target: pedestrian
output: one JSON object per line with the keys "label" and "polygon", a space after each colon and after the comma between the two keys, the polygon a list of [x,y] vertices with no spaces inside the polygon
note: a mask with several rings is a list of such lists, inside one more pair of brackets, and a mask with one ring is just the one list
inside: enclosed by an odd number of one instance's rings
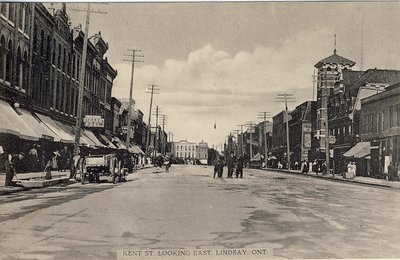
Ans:
{"label": "pedestrian", "polygon": [[39,158],[38,153],[36,147],[36,145],[33,145],[28,154],[28,162],[30,166],[30,168],[29,170],[33,172],[37,172],[39,167]]}
{"label": "pedestrian", "polygon": [[240,178],[243,178],[243,171],[244,163],[244,159],[241,155],[238,159],[237,163],[236,172],[236,177],[237,179],[240,175]]}
{"label": "pedestrian", "polygon": [[58,170],[60,171],[59,167],[59,163],[60,155],[58,151],[59,150],[57,150],[53,152],[52,161],[52,169],[54,170]]}
{"label": "pedestrian", "polygon": [[394,179],[395,172],[395,168],[392,161],[391,161],[388,167],[388,179],[389,181],[393,181]]}
{"label": "pedestrian", "polygon": [[214,162],[214,173],[213,178],[215,178],[216,174],[218,178],[219,176],[219,170],[220,164],[219,166],[220,162],[218,157]]}
{"label": "pedestrian", "polygon": [[395,177],[395,181],[399,181],[400,171],[400,159],[397,163],[397,165],[395,169],[395,175],[396,173]]}
{"label": "pedestrian", "polygon": [[45,171],[44,169],[45,175],[45,179],[47,180],[52,179],[51,171],[52,167],[52,164],[50,160],[49,160],[45,167]]}
{"label": "pedestrian", "polygon": [[232,178],[235,164],[234,152],[231,152],[229,158],[228,156],[227,163],[228,171],[227,176],[228,178]]}
{"label": "pedestrian", "polygon": [[299,163],[296,161],[295,160],[294,166],[295,170],[299,170]]}
{"label": "pedestrian", "polygon": [[221,156],[219,160],[218,171],[218,178],[222,178],[223,174],[224,160],[225,159]]}

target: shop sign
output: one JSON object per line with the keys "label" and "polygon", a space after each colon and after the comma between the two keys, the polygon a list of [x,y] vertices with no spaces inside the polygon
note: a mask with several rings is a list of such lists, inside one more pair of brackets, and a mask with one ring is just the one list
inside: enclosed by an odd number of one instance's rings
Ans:
{"label": "shop sign", "polygon": [[85,115],[85,116],[83,120],[85,127],[89,127],[102,128],[104,127],[104,120],[101,116],[91,115]]}

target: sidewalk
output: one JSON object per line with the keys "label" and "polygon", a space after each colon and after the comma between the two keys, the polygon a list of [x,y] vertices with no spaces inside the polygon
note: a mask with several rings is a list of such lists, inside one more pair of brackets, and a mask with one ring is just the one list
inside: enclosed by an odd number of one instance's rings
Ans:
{"label": "sidewalk", "polygon": [[[0,195],[2,195],[16,192],[25,190],[29,190],[29,188],[25,188],[20,186],[6,187],[5,186],[5,173],[1,173],[0,176]],[[43,176],[43,172],[31,172],[29,173],[18,173],[17,176],[18,180],[26,180],[32,178],[39,178]],[[51,172],[53,178],[65,177],[69,177],[69,171],[64,172],[52,171],[52,174]],[[14,183],[16,180],[14,176],[13,181]]]}
{"label": "sidewalk", "polygon": [[391,188],[400,189],[400,182],[390,182],[387,180],[382,179],[378,179],[367,177],[357,176],[353,179],[345,179],[340,175],[335,175],[335,178],[331,175],[322,175],[322,173],[318,174],[314,173],[308,173],[306,174],[302,173],[298,170],[287,170],[283,169],[283,170],[272,168],[268,168],[264,169],[261,170],[264,170],[278,172],[289,174],[291,174],[307,176],[334,181],[339,181],[359,184],[377,186]]}
{"label": "sidewalk", "polygon": [[[9,187],[5,187],[5,173],[0,173],[0,195],[4,195],[21,191],[28,190],[31,188],[26,188],[19,186]],[[26,180],[32,178],[38,178],[43,177],[43,172],[32,172],[30,173],[18,173],[17,176],[18,180]],[[70,173],[69,171],[63,172],[56,171],[52,171],[52,177],[55,178],[65,177],[69,177]],[[137,169],[138,172],[139,170],[153,167],[155,166],[148,164],[150,165],[144,165],[144,167],[142,168]],[[14,177],[13,182],[17,181]]]}

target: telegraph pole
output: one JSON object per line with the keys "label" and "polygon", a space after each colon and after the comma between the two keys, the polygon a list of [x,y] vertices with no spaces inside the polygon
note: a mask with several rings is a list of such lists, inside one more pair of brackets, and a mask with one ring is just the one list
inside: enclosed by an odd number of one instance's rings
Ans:
{"label": "telegraph pole", "polygon": [[146,146],[145,150],[146,162],[147,162],[149,146],[150,137],[151,127],[151,120],[152,110],[153,96],[154,94],[158,94],[157,92],[153,92],[159,90],[158,86],[153,84],[154,85],[149,85],[149,87],[147,89],[146,93],[151,93],[151,97],[150,104],[149,113],[148,126],[146,140]]}
{"label": "telegraph pole", "polygon": [[239,146],[238,147],[239,138],[238,137],[240,130],[233,130],[232,133],[233,131],[235,135],[236,133],[237,138],[235,139],[237,139],[236,146],[236,150],[235,148],[236,152],[235,155],[238,156],[239,152],[238,154],[238,150]]}
{"label": "telegraph pole", "polygon": [[78,11],[86,11],[86,20],[84,38],[81,63],[79,78],[79,90],[78,95],[77,114],[75,134],[74,151],[74,155],[79,155],[79,147],[80,139],[82,124],[83,110],[82,112],[83,100],[84,84],[86,65],[87,52],[88,38],[90,19],[90,13],[100,13],[105,14],[105,12],[91,10],[91,4],[89,1],[87,4],[86,10],[74,9],[71,10]]}
{"label": "telegraph pole", "polygon": [[271,117],[271,113],[269,112],[259,112],[259,119],[263,119],[264,127],[263,126],[264,132],[263,130],[264,140],[264,145],[265,165],[267,165],[268,152],[267,141],[267,136],[266,127],[267,117]]}
{"label": "telegraph pole", "polygon": [[158,106],[157,104],[156,109],[156,110],[154,114],[152,114],[156,116],[155,136],[155,142],[154,157],[158,156],[157,155],[159,143],[158,136],[158,120],[160,112],[160,110]]}
{"label": "telegraph pole", "polygon": [[285,104],[285,111],[286,131],[286,135],[287,153],[287,157],[288,169],[291,169],[291,159],[290,150],[289,131],[289,120],[288,107],[287,103],[290,102],[295,102],[295,96],[294,98],[293,94],[283,93],[285,94],[277,94],[276,102],[284,102]]}
{"label": "telegraph pole", "polygon": [[248,128],[249,126],[250,140],[250,160],[253,156],[252,143],[252,134],[255,129],[254,126],[255,128],[255,122],[253,121],[249,121],[247,124]]}
{"label": "telegraph pole", "polygon": [[244,135],[243,130],[243,126],[246,126],[244,125],[236,125],[241,127],[241,155],[244,156],[244,150],[243,146],[244,140],[243,133]]}
{"label": "telegraph pole", "polygon": [[165,155],[165,145],[164,132],[164,128],[166,124],[167,126],[167,115],[163,114],[162,116],[161,114],[162,126],[162,138],[161,140],[162,144],[161,149],[162,147],[162,153],[164,157]]}
{"label": "telegraph pole", "polygon": [[133,101],[132,97],[133,93],[134,70],[134,66],[135,62],[144,62],[140,60],[135,59],[138,57],[144,57],[141,55],[136,55],[137,52],[141,52],[141,50],[135,49],[128,49],[129,52],[133,52],[130,54],[124,54],[124,56],[127,56],[132,58],[130,59],[124,59],[124,61],[128,61],[132,62],[131,77],[130,87],[129,98],[128,117],[127,128],[126,147],[126,148],[129,152],[130,139],[131,131],[131,125],[132,111]]}

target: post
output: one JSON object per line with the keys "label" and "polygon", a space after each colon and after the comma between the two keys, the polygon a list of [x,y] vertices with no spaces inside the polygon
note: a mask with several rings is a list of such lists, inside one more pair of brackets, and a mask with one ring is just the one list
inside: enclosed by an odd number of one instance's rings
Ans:
{"label": "post", "polygon": [[131,75],[130,89],[129,96],[129,101],[128,114],[127,131],[126,144],[126,148],[129,152],[130,137],[131,131],[131,126],[132,108],[132,103],[133,85],[134,72],[135,56],[135,50],[132,50],[133,54],[132,62]]}
{"label": "post", "polygon": [[286,123],[286,133],[287,151],[287,155],[288,169],[291,169],[291,160],[290,149],[289,132],[289,123],[288,110],[287,101],[287,97],[285,97],[285,103],[286,119],[285,117]]}
{"label": "post", "polygon": [[290,145],[290,141],[289,136],[290,138],[289,129],[289,119],[288,106],[288,102],[293,102],[295,101],[295,97],[293,97],[293,94],[283,93],[285,94],[278,94],[277,97],[277,102],[284,102],[285,106],[285,110],[286,130],[286,142],[287,150],[286,148],[288,168],[289,170],[291,167],[291,162]]}
{"label": "post", "polygon": [[88,37],[90,18],[90,2],[87,3],[86,18],[85,32],[84,37],[83,48],[79,78],[79,88],[78,101],[77,114],[75,134],[74,153],[74,155],[78,155],[79,151],[80,133],[82,125],[82,118],[83,110],[82,112],[83,101],[84,83],[86,67],[87,46],[88,44]]}
{"label": "post", "polygon": [[152,106],[154,90],[156,86],[157,85],[150,85],[151,87],[151,96],[149,112],[148,125],[146,140],[146,148],[145,150],[146,162],[147,164],[147,159],[149,154],[148,153],[150,137],[151,125],[151,124]]}

